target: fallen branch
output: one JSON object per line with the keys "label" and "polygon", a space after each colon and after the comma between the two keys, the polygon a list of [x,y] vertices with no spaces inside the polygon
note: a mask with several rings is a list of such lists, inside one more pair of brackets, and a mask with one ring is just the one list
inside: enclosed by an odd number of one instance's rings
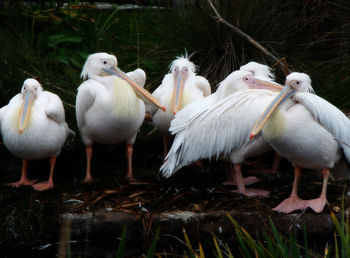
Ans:
{"label": "fallen branch", "polygon": [[264,54],[271,58],[275,62],[280,62],[278,63],[284,67],[281,68],[285,71],[288,71],[289,74],[290,72],[287,65],[287,68],[284,63],[278,61],[280,60],[280,59],[276,57],[269,51],[251,37],[231,24],[224,19],[219,13],[215,7],[211,0],[207,0],[209,4],[214,12],[216,16],[214,17],[213,18],[217,20],[219,22],[224,24],[230,28],[236,33],[240,35],[240,36],[244,38],[252,44],[257,48],[261,50]]}

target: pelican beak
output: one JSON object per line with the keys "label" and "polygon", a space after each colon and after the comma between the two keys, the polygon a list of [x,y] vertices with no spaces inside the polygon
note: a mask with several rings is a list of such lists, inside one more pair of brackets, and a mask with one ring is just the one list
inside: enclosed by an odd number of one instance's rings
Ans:
{"label": "pelican beak", "polygon": [[255,88],[266,89],[277,91],[280,91],[284,89],[284,86],[281,85],[277,83],[274,83],[261,80],[254,78],[253,82],[254,82],[255,86],[256,85],[258,86]]}
{"label": "pelican beak", "polygon": [[138,97],[144,101],[145,102],[153,104],[157,106],[157,107],[165,112],[166,110],[165,106],[164,106],[154,97],[146,90],[143,88],[137,85],[133,79],[128,76],[120,69],[116,66],[114,66],[109,69],[105,69],[103,70],[109,74],[114,75],[115,75],[129,83],[130,86],[132,86],[136,93]]}
{"label": "pelican beak", "polygon": [[181,109],[183,94],[184,86],[187,79],[187,76],[183,74],[180,72],[176,77],[175,81],[174,82],[173,92],[172,103],[172,110],[174,114],[174,115]]}
{"label": "pelican beak", "polygon": [[21,135],[24,129],[25,129],[27,125],[29,120],[32,107],[35,97],[33,93],[31,91],[27,91],[24,96],[24,98],[20,109],[18,125],[19,125],[18,128]]}
{"label": "pelican beak", "polygon": [[292,87],[288,86],[285,86],[281,92],[279,94],[270,104],[265,110],[258,120],[255,124],[252,130],[250,135],[250,139],[251,139],[255,136],[261,131],[263,127],[266,122],[277,108],[282,103],[293,95],[294,95],[296,91]]}

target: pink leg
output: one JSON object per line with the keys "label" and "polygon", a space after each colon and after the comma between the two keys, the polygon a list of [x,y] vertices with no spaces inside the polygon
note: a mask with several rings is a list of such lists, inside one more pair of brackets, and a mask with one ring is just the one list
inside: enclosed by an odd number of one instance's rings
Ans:
{"label": "pink leg", "polygon": [[312,209],[317,213],[321,213],[323,211],[325,204],[326,206],[327,200],[326,196],[327,190],[327,185],[330,173],[328,168],[322,171],[323,177],[323,182],[322,191],[320,197],[316,199],[308,200],[306,206],[311,208]]}
{"label": "pink leg", "polygon": [[275,174],[278,172],[278,168],[280,163],[281,157],[276,151],[275,154],[273,164],[271,169],[267,169],[263,168],[263,163],[262,156],[259,156],[257,160],[255,161],[245,161],[245,165],[246,164],[254,165],[258,167],[257,169],[250,170],[250,173],[257,174]]}
{"label": "pink leg", "polygon": [[281,160],[281,156],[276,152],[275,151],[274,159],[272,167],[272,171],[271,172],[272,174],[276,174],[278,172],[278,168]]}
{"label": "pink leg", "polygon": [[145,115],[144,120],[152,121],[152,116],[149,114],[151,113],[145,112]]}
{"label": "pink leg", "polygon": [[91,175],[91,166],[92,150],[92,145],[88,145],[87,147],[86,145],[86,155],[87,161],[86,172],[86,176],[84,180],[85,183],[88,183],[93,181],[93,179]]}
{"label": "pink leg", "polygon": [[198,160],[193,163],[193,164],[198,167],[203,168],[204,166],[201,161],[202,160]]}
{"label": "pink leg", "polygon": [[27,172],[28,160],[23,160],[22,170],[22,174],[20,180],[12,183],[7,184],[14,187],[18,187],[24,185],[32,185],[38,180],[29,180],[27,176]]}
{"label": "pink leg", "polygon": [[256,166],[261,167],[262,165],[263,160],[261,155],[259,156],[258,156],[256,160],[245,160],[244,163],[245,165],[252,166]]}
{"label": "pink leg", "polygon": [[127,174],[126,179],[130,181],[133,180],[135,180],[132,173],[132,160],[133,148],[132,144],[126,144],[126,153],[128,165]]}
{"label": "pink leg", "polygon": [[[237,185],[234,168],[233,169],[232,163],[229,162],[225,162],[226,171],[227,179],[226,181],[221,184],[223,185]],[[243,183],[246,185],[248,185],[256,183],[260,181],[261,180],[254,176],[251,176],[243,178]]]}
{"label": "pink leg", "polygon": [[268,197],[269,195],[269,191],[262,190],[258,189],[252,189],[246,188],[244,183],[241,171],[241,164],[234,164],[234,169],[236,178],[237,186],[237,192],[244,195],[249,196],[257,196]]}
{"label": "pink leg", "polygon": [[301,168],[299,167],[295,167],[294,169],[294,173],[295,173],[292,191],[290,197],[286,199],[273,209],[273,210],[278,212],[289,213],[295,210],[299,210],[300,209],[302,210],[306,208],[306,201],[299,198],[297,193],[298,187],[298,185],[300,181]]}
{"label": "pink leg", "polygon": [[163,140],[164,154],[164,162],[166,161],[166,157],[168,153],[169,145],[169,140],[167,136],[163,136]]}
{"label": "pink leg", "polygon": [[52,189],[54,188],[53,177],[53,173],[55,165],[56,159],[56,157],[51,157],[50,160],[50,173],[48,181],[42,182],[32,185],[33,188],[38,191],[42,191]]}

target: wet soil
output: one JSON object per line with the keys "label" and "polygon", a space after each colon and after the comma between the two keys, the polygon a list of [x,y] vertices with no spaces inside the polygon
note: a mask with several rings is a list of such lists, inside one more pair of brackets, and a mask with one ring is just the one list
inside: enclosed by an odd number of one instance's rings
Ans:
{"label": "wet soil", "polygon": [[[234,232],[233,227],[226,214],[230,214],[253,235],[260,236],[265,225],[268,229],[270,216],[281,233],[287,234],[291,231],[301,232],[304,222],[310,236],[310,245],[322,250],[327,242],[334,238],[330,215],[331,211],[339,214],[344,193],[345,208],[350,207],[349,189],[345,182],[330,182],[328,186],[328,205],[320,215],[310,210],[285,215],[276,213],[270,210],[290,195],[293,178],[293,169],[287,160],[282,160],[278,174],[259,174],[261,181],[252,187],[271,191],[270,198],[244,197],[234,192],[235,187],[220,185],[226,179],[224,162],[203,160],[204,167],[190,166],[184,168],[166,181],[157,173],[162,163],[162,142],[159,134],[146,135],[152,128],[146,123],[143,127],[134,147],[134,174],[136,178],[145,182],[145,184],[127,184],[124,178],[126,170],[125,145],[106,146],[95,144],[94,149],[92,169],[95,180],[92,184],[82,184],[85,168],[85,155],[84,148],[78,137],[66,145],[58,159],[54,177],[55,189],[44,192],[36,192],[30,187],[13,188],[3,184],[18,180],[21,173],[21,161],[10,154],[2,144],[0,148],[0,183],[0,217],[1,221],[0,238],[0,253],[8,257],[52,257],[57,255],[61,243],[69,236],[70,247],[73,257],[115,257],[119,239],[123,226],[127,226],[127,255],[136,257],[146,253],[158,226],[161,232],[157,251],[181,255],[185,247],[181,241],[183,238],[182,227],[185,227],[190,238],[196,245],[200,241],[210,253],[213,233],[223,241],[232,244]],[[304,170],[298,193],[304,200],[319,197],[323,180],[317,171]],[[29,162],[29,177],[46,181],[49,171],[49,159]],[[273,159],[273,152],[263,156],[263,168],[269,170]],[[250,175],[257,167],[243,166],[245,176]],[[69,228],[64,226],[69,221]]]}

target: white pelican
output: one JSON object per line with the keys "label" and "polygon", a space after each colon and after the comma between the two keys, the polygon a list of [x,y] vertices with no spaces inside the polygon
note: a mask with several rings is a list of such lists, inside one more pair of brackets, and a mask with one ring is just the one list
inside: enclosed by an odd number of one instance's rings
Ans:
{"label": "white pelican", "polygon": [[[200,100],[192,103],[185,107],[183,112],[178,113],[176,116],[176,122],[173,123],[173,134],[185,130],[190,121],[197,116],[209,107],[214,105],[221,100],[240,89],[240,87],[235,87],[235,82],[236,78],[229,75],[226,79],[221,82],[216,92],[207,97]],[[265,81],[273,83],[274,79],[274,76],[271,72],[268,66],[254,62],[250,62],[245,65],[240,67],[240,71],[248,71],[252,73],[256,79],[263,80],[259,82],[262,83]],[[221,184],[228,185],[237,185],[235,173],[233,168],[231,162],[226,162],[226,168],[227,180]],[[257,177],[247,177],[243,179],[245,184],[249,185],[259,181]],[[278,165],[279,161],[276,157],[272,170],[276,172]]]}
{"label": "white pelican", "polygon": [[[9,104],[0,109],[0,116],[1,132],[4,144],[11,153],[23,160],[22,175],[20,180],[9,185],[17,187],[23,185],[30,185],[36,190],[40,191],[54,188],[53,178],[53,174],[56,158],[59,154],[69,134],[75,134],[68,127],[65,121],[65,116],[63,104],[58,96],[50,92],[43,90],[39,82],[34,79],[25,79],[20,93],[15,96],[10,100]],[[48,181],[34,184],[37,180],[29,180],[27,177],[27,168],[28,160],[41,159],[51,157],[50,164],[50,173]]]}
{"label": "white pelican", "polygon": [[89,56],[84,65],[81,75],[82,79],[88,79],[79,86],[76,101],[76,116],[82,140],[86,147],[87,164],[85,182],[92,181],[91,171],[90,167],[92,154],[92,145],[94,141],[103,144],[115,144],[126,140],[126,154],[128,162],[127,179],[132,180],[132,156],[133,148],[132,146],[135,141],[137,133],[144,119],[145,113],[145,106],[143,100],[152,102],[165,110],[152,95],[143,88],[146,78],[145,72],[141,69],[136,70],[125,74],[117,67],[117,60],[115,56],[105,53],[96,53]]}
{"label": "white pelican", "polygon": [[[238,192],[248,196],[255,195],[267,196],[269,192],[261,190],[245,188],[242,177],[241,170],[241,164],[245,158],[259,155],[272,149],[260,136],[252,142],[249,141],[249,129],[253,125],[255,120],[277,93],[270,90],[256,89],[251,88],[269,88],[269,87],[281,89],[278,85],[254,79],[252,73],[248,71],[235,71],[228,76],[220,85],[215,93],[204,99],[196,102],[187,106],[177,114],[171,124],[170,131],[176,135],[172,146],[167,156],[167,160],[160,169],[164,177],[169,177],[182,167],[189,164],[198,159],[216,157],[222,156],[231,161],[234,165],[235,174],[238,188]],[[191,109],[198,106],[198,110]]]}
{"label": "white pelican", "polygon": [[[262,134],[265,140],[282,156],[292,162],[294,166],[295,176],[291,195],[273,210],[288,213],[298,209],[304,209],[309,207],[318,213],[322,211],[327,201],[326,196],[327,183],[330,175],[330,169],[333,168],[332,173],[335,178],[339,178],[346,179],[350,178],[350,172],[346,164],[350,161],[350,121],[340,110],[325,100],[312,93],[311,80],[309,76],[303,73],[292,73],[286,77],[286,87],[265,111],[254,127],[252,133],[251,137],[254,137],[262,128]],[[323,179],[323,185],[321,194],[319,198],[306,201],[299,198],[297,192],[298,186],[300,179],[301,168],[316,169],[322,169]]]}
{"label": "white pelican", "polygon": [[163,136],[164,154],[164,158],[166,157],[168,150],[168,144],[170,135],[169,132],[170,123],[176,113],[185,106],[192,102],[205,97],[211,94],[211,90],[209,82],[204,77],[196,75],[196,66],[186,57],[179,57],[171,63],[170,69],[170,73],[166,74],[163,79],[161,85],[151,94],[161,103],[166,107],[167,111],[163,112],[152,106],[148,106],[146,107],[152,118],[153,123]]}
{"label": "white pelican", "polygon": [[[272,73],[270,69],[267,65],[260,64],[255,62],[250,62],[245,65],[241,66],[240,69],[242,71],[249,71],[253,74],[254,78],[269,82],[274,83],[275,77]],[[278,168],[281,158],[276,151],[275,154],[274,160],[272,166],[271,172],[267,172],[270,173],[277,173]],[[230,177],[228,174],[228,178],[232,177],[233,179],[233,174],[232,172]],[[229,180],[230,183],[230,179]]]}

